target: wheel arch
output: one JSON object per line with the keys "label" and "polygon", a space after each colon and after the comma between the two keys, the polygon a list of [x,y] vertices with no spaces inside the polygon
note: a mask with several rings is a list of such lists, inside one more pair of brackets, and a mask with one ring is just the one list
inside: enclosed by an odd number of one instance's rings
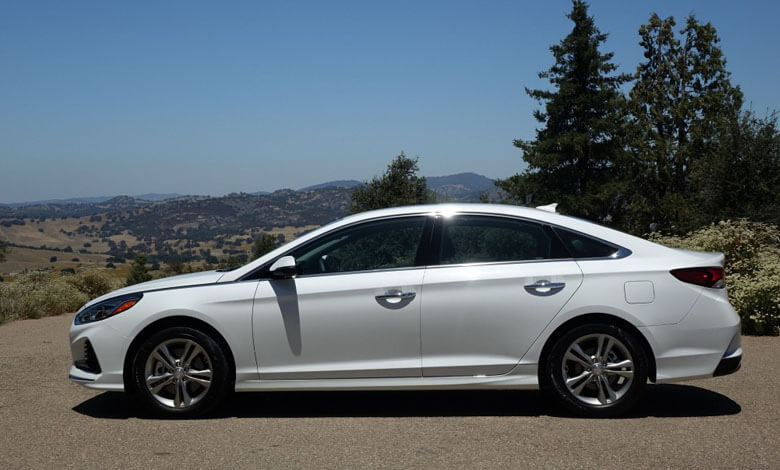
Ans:
{"label": "wheel arch", "polygon": [[553,332],[546,340],[539,358],[538,376],[541,386],[542,376],[542,364],[546,363],[547,357],[550,353],[555,342],[564,334],[571,329],[578,326],[590,323],[604,323],[618,326],[632,333],[639,341],[643,348],[648,360],[648,377],[652,383],[656,381],[656,365],[655,356],[651,346],[644,334],[635,326],[628,321],[615,315],[600,313],[590,313],[577,316],[568,320],[557,327]]}
{"label": "wheel arch", "polygon": [[154,321],[142,329],[133,339],[125,354],[123,365],[123,381],[125,386],[125,390],[133,392],[132,367],[133,358],[141,344],[149,337],[156,332],[169,327],[190,327],[199,330],[208,335],[222,347],[229,362],[228,370],[231,384],[235,384],[236,364],[234,354],[229,344],[221,333],[216,328],[204,321],[193,317],[187,316],[177,315],[162,318]]}

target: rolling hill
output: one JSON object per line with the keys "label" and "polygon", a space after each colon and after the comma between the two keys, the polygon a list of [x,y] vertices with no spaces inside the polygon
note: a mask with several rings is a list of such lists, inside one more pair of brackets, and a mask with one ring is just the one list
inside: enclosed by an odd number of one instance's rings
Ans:
{"label": "rolling hill", "polygon": [[[10,265],[28,269],[35,264],[35,252],[41,253],[38,262],[46,266],[60,268],[59,264],[51,264],[52,252],[63,252],[56,263],[69,262],[68,267],[85,261],[122,263],[138,253],[147,254],[152,261],[168,262],[177,260],[216,263],[228,257],[246,258],[253,240],[262,232],[274,234],[280,241],[293,238],[306,231],[346,215],[352,190],[361,183],[354,180],[337,180],[310,186],[299,190],[284,189],[268,193],[234,193],[224,196],[182,196],[177,194],[145,195],[141,197],[118,196],[110,198],[81,198],[33,202],[25,204],[0,205],[0,239],[8,242],[12,249],[0,271],[8,273]],[[445,201],[476,202],[482,193],[493,191],[492,180],[472,172],[454,175],[427,178],[429,187]],[[26,262],[13,264],[15,250]],[[96,259],[93,254],[106,255]]]}

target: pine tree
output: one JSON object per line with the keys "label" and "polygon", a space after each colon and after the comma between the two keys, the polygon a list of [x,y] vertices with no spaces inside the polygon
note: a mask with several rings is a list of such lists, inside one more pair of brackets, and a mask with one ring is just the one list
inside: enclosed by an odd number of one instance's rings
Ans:
{"label": "pine tree", "polygon": [[777,190],[780,186],[780,133],[777,126],[777,117],[773,113],[761,119],[749,110],[742,113],[740,119],[718,137],[718,150],[703,161],[692,174],[692,183],[697,189],[698,207],[710,216],[711,221],[743,218],[780,225],[780,200],[777,196]]}
{"label": "pine tree", "polygon": [[375,177],[370,181],[356,188],[351,195],[351,202],[350,213],[356,213],[376,209],[399,206],[421,204],[435,202],[435,197],[427,188],[425,177],[416,176],[418,169],[418,159],[409,159],[402,151],[388,166],[384,175],[380,177]]}
{"label": "pine tree", "polygon": [[273,250],[276,248],[276,237],[268,233],[263,233],[259,238],[254,241],[252,248],[252,260],[256,259]]}
{"label": "pine tree", "polygon": [[689,16],[678,40],[674,33],[675,22],[673,17],[662,19],[654,13],[647,24],[640,27],[639,31],[645,59],[637,68],[635,83],[630,93],[630,105],[632,117],[632,160],[629,229],[641,233],[651,227],[664,231],[683,232],[710,221],[712,214],[702,212],[694,174],[707,168],[718,153],[723,137],[738,125],[742,96],[739,88],[731,85],[715,28],[708,24],[700,24],[693,15]]}
{"label": "pine tree", "polygon": [[126,284],[128,286],[148,281],[152,279],[151,275],[148,272],[146,265],[147,257],[144,255],[136,254],[127,277]]}
{"label": "pine tree", "polygon": [[540,78],[548,79],[553,86],[552,90],[526,89],[526,93],[544,106],[544,110],[534,111],[534,118],[543,125],[532,141],[515,140],[514,145],[523,150],[523,158],[528,165],[526,171],[496,183],[514,202],[538,205],[558,202],[562,210],[570,214],[603,221],[614,220],[620,216],[620,196],[626,184],[620,177],[626,155],[621,142],[625,118],[624,99],[618,88],[630,78],[626,75],[616,73],[617,67],[611,61],[614,54],[600,52],[599,47],[608,37],[596,28],[593,18],[588,15],[588,6],[584,1],[574,0],[571,12],[567,16],[574,24],[573,31],[558,44],[550,48],[556,62],[550,69],[539,74]]}

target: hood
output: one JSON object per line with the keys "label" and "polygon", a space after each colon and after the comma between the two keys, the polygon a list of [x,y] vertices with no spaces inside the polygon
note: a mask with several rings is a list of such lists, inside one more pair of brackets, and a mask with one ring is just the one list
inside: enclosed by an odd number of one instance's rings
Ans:
{"label": "hood", "polygon": [[225,272],[211,271],[200,272],[173,276],[145,282],[118,289],[92,300],[86,304],[82,308],[89,306],[94,304],[117,296],[140,292],[144,292],[163,289],[217,283]]}

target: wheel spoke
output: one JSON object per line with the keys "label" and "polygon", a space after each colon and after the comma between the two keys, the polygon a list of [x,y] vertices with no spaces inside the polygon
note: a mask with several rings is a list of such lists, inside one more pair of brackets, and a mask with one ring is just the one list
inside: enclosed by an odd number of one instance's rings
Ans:
{"label": "wheel spoke", "polygon": [[190,405],[192,401],[192,399],[188,392],[186,383],[183,379],[179,383],[179,385],[181,389],[182,407],[185,407]]}
{"label": "wheel spoke", "polygon": [[633,367],[633,362],[629,359],[628,359],[615,363],[609,363],[605,366],[608,370],[621,369],[632,369]]}
{"label": "wheel spoke", "polygon": [[616,393],[613,389],[609,381],[606,377],[602,376],[601,379],[608,394],[609,398],[611,402],[615,401],[617,398]]}
{"label": "wheel spoke", "polygon": [[184,345],[181,356],[179,362],[182,366],[185,366],[189,353],[192,348],[194,344],[192,341],[187,341]]}
{"label": "wheel spoke", "polygon": [[591,372],[585,371],[579,375],[575,377],[568,378],[566,381],[566,385],[571,388],[572,387],[580,381],[590,376]]}
{"label": "wheel spoke", "polygon": [[171,383],[176,379],[173,375],[169,373],[164,374],[159,376],[150,376],[146,379],[147,385],[152,393],[157,393],[164,387]]}
{"label": "wheel spoke", "polygon": [[576,343],[575,343],[570,347],[570,352],[573,351],[586,363],[590,366],[590,365],[592,361],[591,356],[584,352],[580,346]]}
{"label": "wheel spoke", "polygon": [[621,376],[627,378],[633,378],[633,371],[613,370],[605,370],[604,372],[605,374]]}
{"label": "wheel spoke", "polygon": [[168,361],[170,360],[161,353],[161,349],[158,348],[158,350],[155,350],[152,354],[153,357],[164,366],[167,370],[174,370],[175,366],[173,361]]}
{"label": "wheel spoke", "polygon": [[599,335],[597,339],[597,345],[595,355],[596,360],[600,362],[603,360],[602,357],[602,350],[605,337],[604,335]]}
{"label": "wheel spoke", "polygon": [[607,404],[615,401],[617,397],[615,392],[611,387],[606,377],[600,376],[597,381],[598,391],[598,398],[599,402],[603,404]]}
{"label": "wheel spoke", "polygon": [[593,365],[588,362],[585,361],[579,357],[576,356],[570,352],[567,352],[565,356],[565,360],[566,359],[579,363],[582,367],[586,369],[591,367]]}
{"label": "wheel spoke", "polygon": [[205,386],[210,386],[212,374],[211,370],[189,370],[184,376],[189,380]]}
{"label": "wheel spoke", "polygon": [[189,355],[184,355],[182,361],[182,365],[186,367],[190,366],[191,362],[203,351],[199,345],[193,343],[193,348],[189,351]]}
{"label": "wheel spoke", "polygon": [[174,407],[178,408],[181,407],[182,402],[181,391],[181,386],[182,384],[180,380],[177,380],[175,386]]}
{"label": "wheel spoke", "polygon": [[598,391],[598,399],[601,404],[605,404],[607,403],[604,389],[602,381],[598,379],[597,378],[596,383]]}
{"label": "wheel spoke", "polygon": [[572,392],[576,395],[580,395],[585,386],[592,382],[594,378],[593,374],[588,374],[588,377],[583,381],[576,387],[572,389]]}
{"label": "wheel spoke", "polygon": [[628,378],[633,378],[633,362],[627,359],[617,363],[608,363],[604,371],[604,373],[613,375],[617,375]]}
{"label": "wheel spoke", "polygon": [[176,364],[176,360],[170,352],[166,344],[162,344],[157,348],[158,356],[164,358],[164,362],[168,364],[171,368],[175,368]]}
{"label": "wheel spoke", "polygon": [[610,337],[608,337],[607,343],[603,350],[603,351],[601,355],[601,359],[602,363],[607,361],[609,357],[609,353],[610,353],[614,344],[614,340]]}

